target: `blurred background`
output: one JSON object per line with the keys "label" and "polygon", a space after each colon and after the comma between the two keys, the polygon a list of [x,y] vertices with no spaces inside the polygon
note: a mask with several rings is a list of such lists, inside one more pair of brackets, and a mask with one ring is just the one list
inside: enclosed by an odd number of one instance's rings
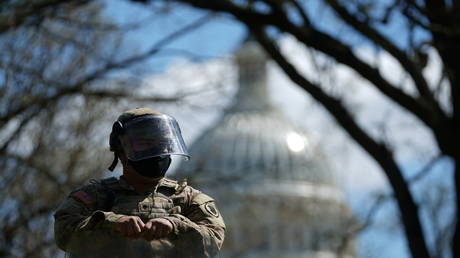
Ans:
{"label": "blurred background", "polygon": [[173,116],[178,120],[192,157],[189,161],[174,159],[168,175],[177,180],[187,178],[190,184],[214,196],[227,224],[227,237],[220,257],[272,257],[293,258],[366,257],[460,258],[460,230],[456,222],[458,217],[460,178],[457,165],[460,160],[460,96],[456,87],[460,78],[460,33],[460,3],[448,0],[258,0],[200,0],[153,1],[147,0],[33,0],[3,0],[0,7],[0,257],[65,257],[53,241],[53,212],[72,190],[95,179],[121,175],[120,165],[112,174],[107,169],[113,158],[108,145],[108,137],[113,123],[123,110],[146,106]]}

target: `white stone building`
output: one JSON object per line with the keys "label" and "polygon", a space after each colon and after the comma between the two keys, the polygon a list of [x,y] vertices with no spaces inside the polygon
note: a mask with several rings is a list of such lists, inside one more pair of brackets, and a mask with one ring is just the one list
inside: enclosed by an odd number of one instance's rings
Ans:
{"label": "white stone building", "polygon": [[224,113],[220,120],[212,127],[204,132],[189,148],[192,158],[177,169],[178,178],[187,177],[191,185],[196,186],[214,197],[224,217],[227,227],[227,233],[221,257],[264,258],[313,258],[354,257],[353,241],[348,234],[351,220],[349,212],[343,201],[341,191],[336,187],[334,179],[320,150],[310,144],[308,134],[285,118],[279,109],[270,100],[267,87],[266,74],[266,58],[255,42],[247,41],[236,54],[236,61],[238,66],[240,87],[234,102]]}

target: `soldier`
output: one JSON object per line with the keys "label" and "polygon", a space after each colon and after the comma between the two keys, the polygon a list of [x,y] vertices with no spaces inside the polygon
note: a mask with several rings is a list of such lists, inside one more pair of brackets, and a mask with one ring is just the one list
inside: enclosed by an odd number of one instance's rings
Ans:
{"label": "soldier", "polygon": [[73,257],[136,257],[145,258],[182,257],[214,257],[220,249],[224,240],[225,226],[222,218],[212,198],[205,194],[187,185],[185,181],[181,183],[164,177],[171,162],[170,155],[188,155],[179,127],[175,119],[147,108],[140,108],[124,112],[113,125],[110,137],[110,150],[114,152],[114,160],[109,169],[113,171],[119,159],[123,166],[123,175],[119,178],[114,177],[93,182],[70,193],[68,197],[58,208],[55,214],[55,238],[58,246]]}

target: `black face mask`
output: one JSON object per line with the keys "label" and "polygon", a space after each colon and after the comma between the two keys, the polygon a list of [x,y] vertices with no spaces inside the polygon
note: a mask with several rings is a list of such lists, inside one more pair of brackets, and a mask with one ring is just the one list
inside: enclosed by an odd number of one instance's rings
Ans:
{"label": "black face mask", "polygon": [[170,156],[166,156],[168,157],[155,157],[142,160],[138,161],[134,161],[128,160],[129,164],[141,175],[145,177],[153,178],[164,177],[165,174],[169,167],[171,163],[171,159]]}

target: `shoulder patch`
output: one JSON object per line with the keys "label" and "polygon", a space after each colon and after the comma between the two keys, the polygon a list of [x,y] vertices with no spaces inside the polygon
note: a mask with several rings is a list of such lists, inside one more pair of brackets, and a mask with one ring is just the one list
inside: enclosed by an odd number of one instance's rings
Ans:
{"label": "shoulder patch", "polygon": [[218,211],[214,204],[214,202],[207,202],[204,206],[204,207],[208,214],[209,214],[214,217],[218,218],[220,216]]}
{"label": "shoulder patch", "polygon": [[71,196],[82,202],[87,205],[90,205],[96,202],[96,200],[90,195],[83,190],[79,190],[79,191],[72,193]]}

